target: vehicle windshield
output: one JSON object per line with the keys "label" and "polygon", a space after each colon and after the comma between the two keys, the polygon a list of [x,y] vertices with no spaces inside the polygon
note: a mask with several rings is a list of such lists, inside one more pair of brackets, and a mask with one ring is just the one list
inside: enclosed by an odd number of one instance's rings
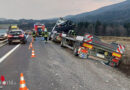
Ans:
{"label": "vehicle windshield", "polygon": [[10,31],[9,34],[22,34],[22,32],[20,31]]}

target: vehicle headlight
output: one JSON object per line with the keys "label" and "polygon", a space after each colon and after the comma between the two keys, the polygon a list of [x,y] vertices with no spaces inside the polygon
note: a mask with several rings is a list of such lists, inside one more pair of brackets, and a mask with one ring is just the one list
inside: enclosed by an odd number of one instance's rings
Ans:
{"label": "vehicle headlight", "polygon": [[4,37],[7,37],[7,33],[6,34],[5,32]]}

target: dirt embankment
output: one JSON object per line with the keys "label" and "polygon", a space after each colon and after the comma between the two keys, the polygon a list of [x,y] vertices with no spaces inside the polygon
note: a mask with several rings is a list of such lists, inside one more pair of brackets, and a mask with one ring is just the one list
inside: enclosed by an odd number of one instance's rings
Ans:
{"label": "dirt embankment", "polygon": [[106,36],[102,36],[100,37],[102,41],[103,40],[105,42],[109,43],[115,41],[118,43],[123,44],[121,45],[125,45],[126,49],[123,60],[122,61],[122,62],[118,68],[120,68],[118,69],[125,73],[129,76],[130,76],[130,37],[120,37]]}

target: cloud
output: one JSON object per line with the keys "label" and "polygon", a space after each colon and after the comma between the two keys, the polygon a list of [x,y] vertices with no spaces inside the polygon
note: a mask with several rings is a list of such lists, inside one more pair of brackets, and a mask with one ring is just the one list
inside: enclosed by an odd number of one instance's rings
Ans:
{"label": "cloud", "polygon": [[0,0],[0,17],[19,19],[19,18],[36,19],[41,19],[57,17],[69,15],[74,14],[90,11],[94,10],[103,6],[104,6],[119,2],[123,1],[125,0]]}

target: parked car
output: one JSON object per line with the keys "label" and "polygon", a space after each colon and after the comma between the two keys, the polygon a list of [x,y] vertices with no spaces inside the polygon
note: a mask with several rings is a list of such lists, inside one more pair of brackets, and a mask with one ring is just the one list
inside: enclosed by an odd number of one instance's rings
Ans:
{"label": "parked car", "polygon": [[26,44],[27,42],[27,37],[24,31],[22,30],[10,30],[12,31],[8,31],[7,38],[8,36],[8,44],[12,44],[14,42],[21,42],[22,44]]}
{"label": "parked car", "polygon": [[0,29],[0,40],[8,39],[7,38],[7,30],[2,29],[1,31]]}

